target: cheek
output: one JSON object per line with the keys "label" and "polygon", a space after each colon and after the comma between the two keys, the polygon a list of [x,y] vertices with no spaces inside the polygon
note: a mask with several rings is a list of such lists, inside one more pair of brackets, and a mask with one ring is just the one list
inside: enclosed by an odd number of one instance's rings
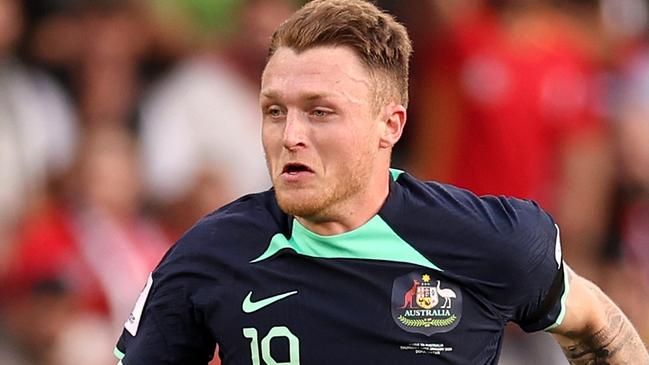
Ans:
{"label": "cheek", "polygon": [[272,125],[264,123],[262,126],[262,134],[261,132],[262,143],[265,153],[268,154],[275,150],[279,146],[281,145],[281,141],[280,137],[275,130]]}
{"label": "cheek", "polygon": [[375,129],[367,128],[348,128],[337,138],[344,143],[342,147],[350,157],[350,158],[365,154],[371,151],[373,146],[378,144],[379,139]]}
{"label": "cheek", "polygon": [[325,155],[338,163],[345,164],[346,162],[356,160],[360,155],[364,155],[367,150],[367,135],[360,133],[360,131],[347,128],[340,128],[333,133],[322,133],[315,144],[321,155]]}

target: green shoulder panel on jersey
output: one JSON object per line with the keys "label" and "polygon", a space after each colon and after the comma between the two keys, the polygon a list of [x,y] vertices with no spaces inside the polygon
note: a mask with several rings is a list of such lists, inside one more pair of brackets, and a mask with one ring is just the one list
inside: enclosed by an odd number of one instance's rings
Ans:
{"label": "green shoulder panel on jersey", "polygon": [[120,362],[121,364],[121,360],[124,358],[125,354],[120,351],[116,346],[114,349],[114,355]]}
{"label": "green shoulder panel on jersey", "polygon": [[252,264],[267,259],[283,249],[290,249],[301,255],[319,258],[337,259],[351,259],[374,260],[408,263],[440,271],[442,270],[430,261],[395,233],[380,216],[376,215],[366,223],[357,229],[337,235],[323,236],[310,231],[300,224],[297,219],[293,219],[292,237],[288,239],[283,234],[279,233],[273,236],[267,249],[262,255],[251,261]]}
{"label": "green shoulder panel on jersey", "polygon": [[402,170],[397,169],[393,168],[390,168],[390,173],[393,180],[394,181],[396,181],[401,174],[405,172]]}

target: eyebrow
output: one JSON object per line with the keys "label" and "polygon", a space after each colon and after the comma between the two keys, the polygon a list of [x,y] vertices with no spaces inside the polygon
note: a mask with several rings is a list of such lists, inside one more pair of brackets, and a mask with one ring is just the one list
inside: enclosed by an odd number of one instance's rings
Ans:
{"label": "eyebrow", "polygon": [[[310,101],[331,97],[335,97],[335,94],[327,92],[308,92],[301,95],[300,98]],[[262,91],[260,96],[270,99],[281,99],[281,93],[271,90],[269,91]]]}

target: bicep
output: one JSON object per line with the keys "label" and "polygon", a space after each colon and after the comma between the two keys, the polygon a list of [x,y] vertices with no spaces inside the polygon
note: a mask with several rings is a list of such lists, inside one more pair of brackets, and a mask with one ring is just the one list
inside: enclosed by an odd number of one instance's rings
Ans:
{"label": "bicep", "polygon": [[565,318],[559,326],[551,330],[562,348],[569,362],[575,364],[649,364],[649,355],[640,337],[623,313],[597,286],[585,279],[571,272],[571,291],[568,296],[566,308],[567,312]]}

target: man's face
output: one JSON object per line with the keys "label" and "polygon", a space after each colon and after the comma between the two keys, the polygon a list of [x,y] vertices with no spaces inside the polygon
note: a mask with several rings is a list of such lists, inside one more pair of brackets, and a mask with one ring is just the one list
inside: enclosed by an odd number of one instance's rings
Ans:
{"label": "man's face", "polygon": [[372,104],[372,82],[368,72],[354,52],[348,47],[321,46],[299,53],[289,48],[280,47],[269,61],[263,74],[260,101],[263,115],[262,138],[269,171],[280,207],[288,214],[309,218],[323,218],[336,213],[338,207],[365,193],[374,169],[379,149],[380,136],[378,119]]}

